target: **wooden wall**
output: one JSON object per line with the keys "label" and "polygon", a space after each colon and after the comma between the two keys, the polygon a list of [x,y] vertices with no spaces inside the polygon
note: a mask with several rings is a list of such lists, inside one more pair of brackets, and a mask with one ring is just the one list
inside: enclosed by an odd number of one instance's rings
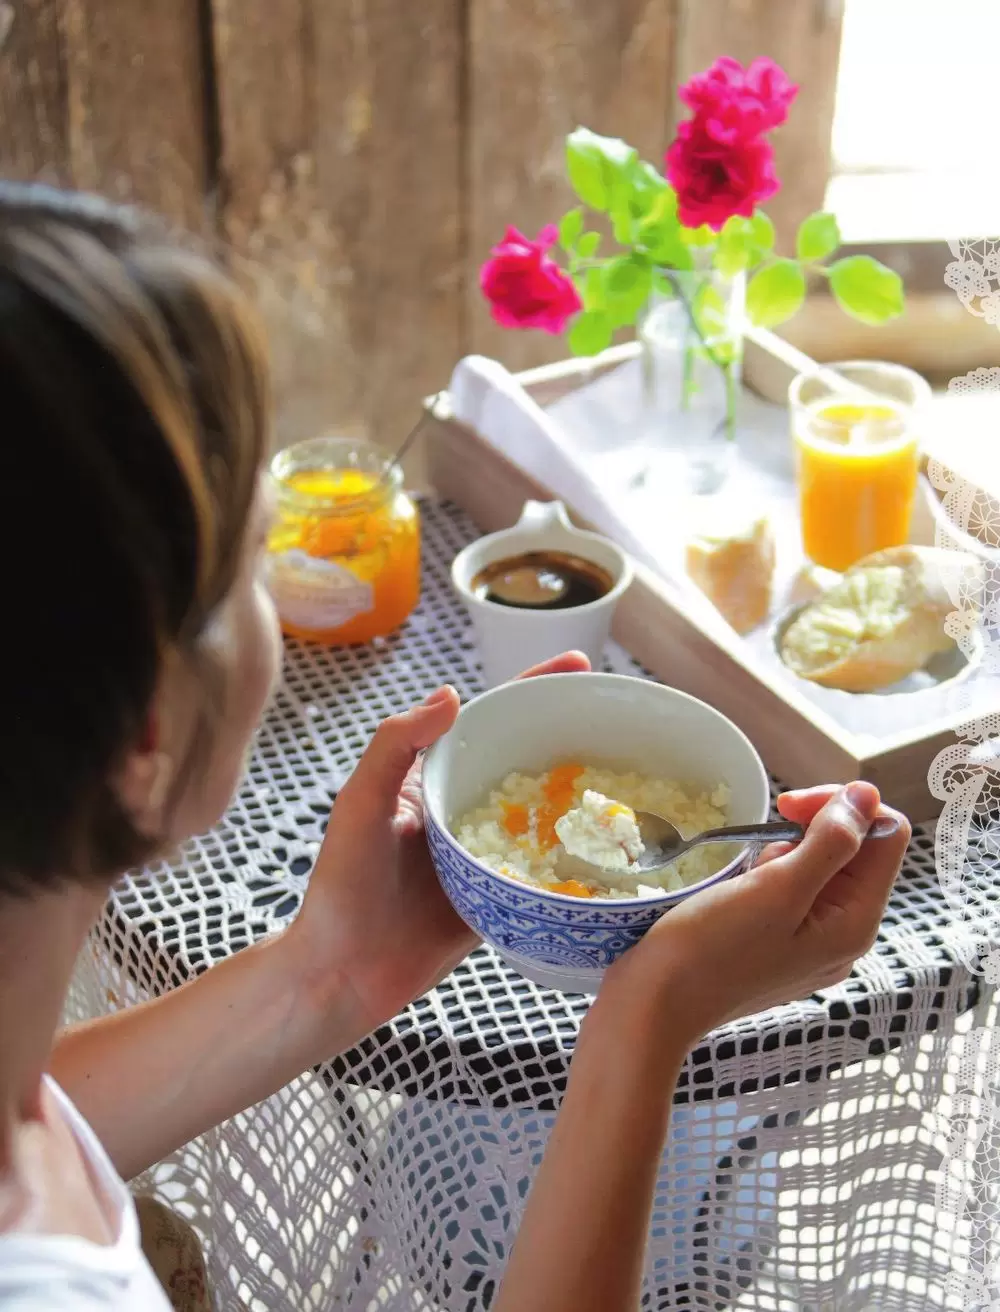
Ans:
{"label": "wooden wall", "polygon": [[478,294],[477,268],[508,222],[533,232],[569,204],[562,163],[563,136],[578,123],[627,138],[651,158],[659,158],[671,135],[677,80],[721,54],[773,54],[804,86],[793,122],[777,139],[785,193],[770,209],[784,226],[821,200],[826,179],[841,5],[825,0],[113,0],[16,0],[0,4],[0,170],[10,176],[45,178],[140,201],[218,240],[256,290],[271,331],[278,388],[278,438],[286,441],[333,426],[393,443],[415,418],[418,399],[445,383],[458,356],[476,349],[520,368],[566,353],[560,339],[500,332],[490,321]]}

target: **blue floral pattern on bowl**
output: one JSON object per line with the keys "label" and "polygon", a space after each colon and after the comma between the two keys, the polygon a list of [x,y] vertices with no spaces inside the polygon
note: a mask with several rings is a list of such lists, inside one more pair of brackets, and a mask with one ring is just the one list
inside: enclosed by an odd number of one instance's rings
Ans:
{"label": "blue floral pattern on bowl", "polygon": [[[519,971],[539,983],[572,992],[594,992],[606,967],[638,941],[665,912],[692,892],[689,888],[649,899],[624,902],[583,900],[544,892],[495,873],[464,850],[430,813],[426,817],[429,846],[440,883],[462,919]],[[705,887],[731,877],[745,869],[754,856],[749,849],[698,887]]]}

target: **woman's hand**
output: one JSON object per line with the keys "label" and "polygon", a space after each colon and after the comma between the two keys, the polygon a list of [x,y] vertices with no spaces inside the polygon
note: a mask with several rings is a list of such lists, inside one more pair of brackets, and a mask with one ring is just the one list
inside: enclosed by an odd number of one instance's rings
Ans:
{"label": "woman's hand", "polygon": [[[366,1033],[442,980],[475,947],[475,936],[454,911],[439,884],[425,840],[418,754],[442,737],[454,724],[461,703],[454,689],[445,686],[410,711],[383,721],[353,774],[339,794],[300,914],[287,934],[289,948],[311,979],[310,993],[319,999],[352,994],[360,1011],[361,1033]],[[580,653],[569,653],[528,671],[522,678],[589,670],[589,661]]]}
{"label": "woman's hand", "polygon": [[[677,1028],[689,1046],[718,1024],[805,996],[847,978],[854,961],[871,947],[912,831],[905,818],[881,806],[875,787],[858,782],[842,788],[825,787],[784,794],[777,803],[782,816],[808,827],[801,844],[771,848],[753,869],[691,897],[663,917],[644,939],[607,972],[594,1015],[636,1016],[639,1025]],[[891,814],[899,820],[899,830],[890,838],[864,841],[864,836],[877,814]]]}
{"label": "woman's hand", "polygon": [[607,971],[599,996],[584,1024],[574,1056],[566,1095],[529,1201],[497,1303],[497,1312],[618,1312],[638,1307],[645,1244],[674,1088],[689,1047],[710,1028],[729,1019],[803,996],[846,976],[853,961],[871,945],[910,834],[905,819],[894,837],[863,843],[863,837],[879,809],[878,793],[868,784],[854,784],[846,790],[826,788],[784,795],[778,806],[785,816],[809,827],[799,847],[771,850],[762,865],[692,897],[664,916],[645,937]]}

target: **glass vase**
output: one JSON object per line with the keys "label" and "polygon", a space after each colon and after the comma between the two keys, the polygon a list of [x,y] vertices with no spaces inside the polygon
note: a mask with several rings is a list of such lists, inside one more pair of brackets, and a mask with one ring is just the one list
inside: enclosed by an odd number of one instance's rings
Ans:
{"label": "glass vase", "polygon": [[658,294],[649,304],[638,331],[642,348],[644,433],[648,453],[642,482],[679,495],[713,495],[721,490],[732,470],[736,455],[737,408],[742,377],[744,286],[743,275],[727,279],[713,273],[672,273],[666,276],[674,295]]}

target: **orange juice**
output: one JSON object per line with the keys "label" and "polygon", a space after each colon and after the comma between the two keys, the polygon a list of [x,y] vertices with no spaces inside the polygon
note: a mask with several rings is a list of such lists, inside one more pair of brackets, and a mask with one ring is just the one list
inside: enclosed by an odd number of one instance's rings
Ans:
{"label": "orange juice", "polygon": [[885,403],[846,403],[829,399],[795,413],[793,421],[797,463],[802,538],[805,554],[816,565],[841,572],[872,552],[903,544],[908,540],[919,467],[918,439],[908,420],[906,408],[887,399]]}

